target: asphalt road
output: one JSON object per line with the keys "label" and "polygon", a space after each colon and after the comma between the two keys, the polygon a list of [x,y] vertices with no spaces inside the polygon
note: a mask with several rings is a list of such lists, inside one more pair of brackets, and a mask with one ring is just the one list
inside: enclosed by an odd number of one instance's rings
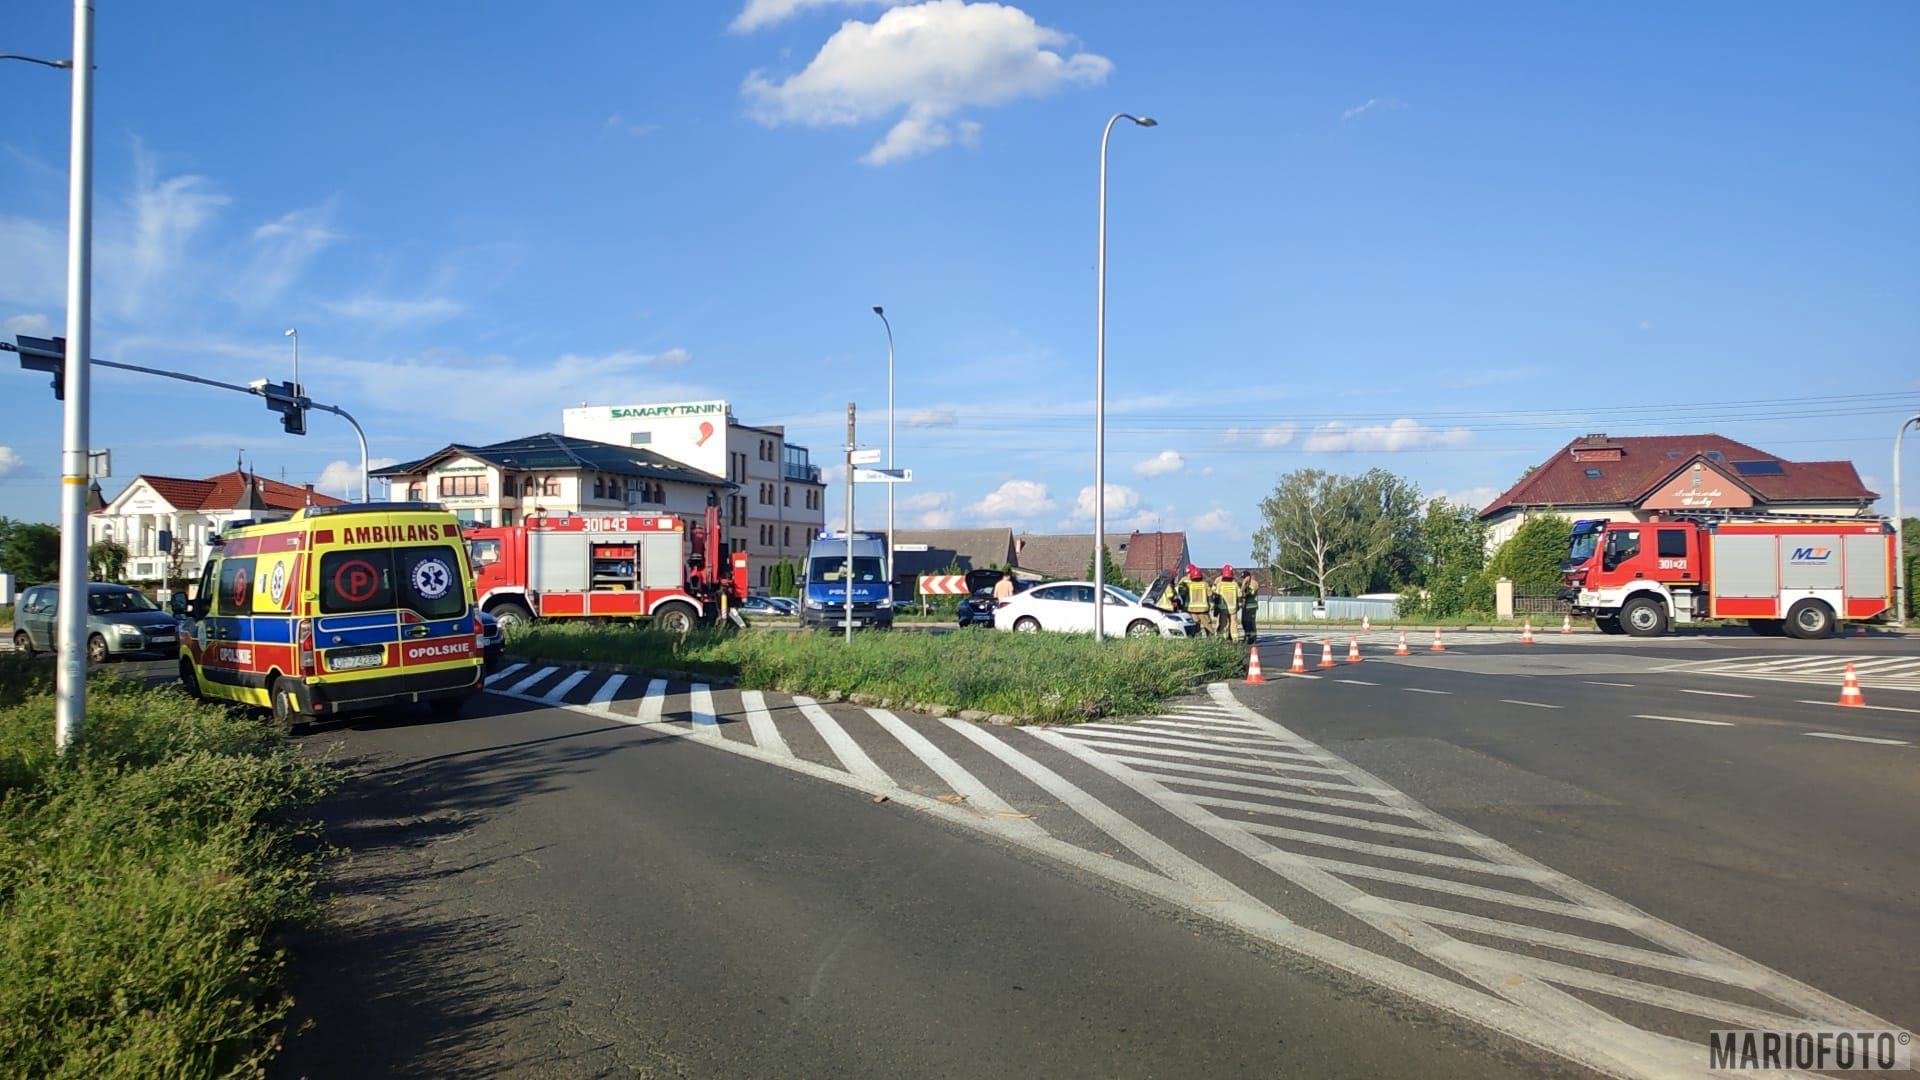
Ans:
{"label": "asphalt road", "polygon": [[[355,853],[332,877],[330,919],[291,944],[300,1023],[281,1075],[497,1073],[504,1075],[1558,1075],[1591,1066],[1625,1076],[1684,1072],[1705,1030],[1782,1017],[1920,1024],[1920,978],[1906,945],[1920,907],[1920,864],[1910,842],[1920,745],[1920,641],[1890,638],[1814,643],[1753,639],[1483,643],[1398,658],[1377,634],[1362,664],[1202,694],[1157,718],[1038,734],[855,709],[531,665],[506,675],[464,721],[398,718],[308,734],[303,745],[355,764],[359,777],[324,808],[331,837]],[[1872,709],[1839,709],[1830,667],[1859,663]],[[1265,646],[1267,671],[1284,670],[1291,640]]]}

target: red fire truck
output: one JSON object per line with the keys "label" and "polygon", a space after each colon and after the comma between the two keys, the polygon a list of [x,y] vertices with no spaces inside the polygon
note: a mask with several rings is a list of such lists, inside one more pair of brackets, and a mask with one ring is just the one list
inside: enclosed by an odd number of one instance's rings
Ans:
{"label": "red fire truck", "polygon": [[1580,613],[1591,614],[1604,633],[1658,636],[1673,626],[1707,618],[1744,620],[1758,633],[1811,639],[1831,636],[1842,622],[1874,619],[1891,608],[1896,569],[1895,542],[1890,523],[1876,519],[1750,520],[1688,518],[1645,522],[1588,520],[1575,522],[1561,595]]}
{"label": "red fire truck", "polygon": [[729,551],[723,543],[718,508],[709,507],[704,522],[690,526],[681,516],[602,514],[537,515],[511,526],[472,526],[464,529],[481,607],[506,627],[540,618],[601,618],[650,619],[661,628],[679,633],[722,618],[747,595],[747,555]]}

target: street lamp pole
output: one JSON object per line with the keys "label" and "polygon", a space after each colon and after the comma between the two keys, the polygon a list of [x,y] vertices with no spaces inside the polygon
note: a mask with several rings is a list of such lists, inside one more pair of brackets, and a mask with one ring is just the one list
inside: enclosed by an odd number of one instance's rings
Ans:
{"label": "street lamp pole", "polygon": [[88,613],[87,496],[90,435],[90,330],[92,229],[93,15],[91,0],[74,0],[69,193],[69,226],[66,341],[69,360],[65,365],[57,635],[59,661],[56,678],[56,747],[64,753],[81,735],[85,717]]}
{"label": "street lamp pole", "polygon": [[1920,427],[1920,413],[1903,421],[1896,435],[1893,459],[1894,532],[1895,540],[1895,625],[1903,629],[1906,625],[1907,587],[1908,572],[1904,544],[1901,493],[1901,462],[1903,438],[1908,426]]}
{"label": "street lamp pole", "polygon": [[1106,264],[1107,203],[1107,149],[1112,130],[1119,120],[1126,119],[1141,127],[1156,127],[1157,121],[1148,117],[1138,117],[1125,113],[1116,113],[1106,124],[1101,141],[1099,173],[1097,281],[1097,358],[1096,362],[1094,524],[1094,602],[1093,635],[1096,643],[1104,639],[1104,581],[1106,574],[1104,484],[1105,464],[1104,441]]}
{"label": "street lamp pole", "polygon": [[284,332],[284,336],[292,339],[293,359],[293,383],[296,395],[302,392],[299,375],[299,369],[298,328],[289,328]]}
{"label": "street lamp pole", "polygon": [[[887,432],[887,469],[895,468],[894,454],[894,346],[890,323],[886,317],[882,306],[875,305],[872,309],[881,319],[886,329],[888,346],[887,361],[888,411]],[[891,591],[894,580],[894,484],[888,483],[887,488],[887,534],[886,577]]]}

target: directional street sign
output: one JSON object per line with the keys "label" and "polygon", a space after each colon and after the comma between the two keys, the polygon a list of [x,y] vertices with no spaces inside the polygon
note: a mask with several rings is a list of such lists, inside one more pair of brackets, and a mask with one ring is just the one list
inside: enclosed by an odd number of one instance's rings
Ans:
{"label": "directional street sign", "polygon": [[912,481],[912,472],[911,468],[893,469],[879,469],[855,468],[853,475],[854,483],[908,483]]}
{"label": "directional street sign", "polygon": [[853,450],[850,456],[851,463],[856,466],[873,465],[878,464],[882,458],[882,451],[877,448]]}

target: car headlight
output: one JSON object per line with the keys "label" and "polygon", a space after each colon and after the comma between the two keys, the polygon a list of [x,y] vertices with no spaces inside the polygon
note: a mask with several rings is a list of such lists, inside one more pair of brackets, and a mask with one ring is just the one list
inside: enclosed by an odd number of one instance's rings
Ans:
{"label": "car headlight", "polygon": [[891,597],[885,597],[876,602],[876,609],[891,609],[893,605],[893,601]]}
{"label": "car headlight", "polygon": [[141,629],[138,626],[131,624],[113,624],[110,629],[117,634],[121,635],[138,637],[141,633]]}
{"label": "car headlight", "polygon": [[826,605],[824,601],[811,597],[807,597],[804,601],[804,606],[810,609],[823,609]]}

